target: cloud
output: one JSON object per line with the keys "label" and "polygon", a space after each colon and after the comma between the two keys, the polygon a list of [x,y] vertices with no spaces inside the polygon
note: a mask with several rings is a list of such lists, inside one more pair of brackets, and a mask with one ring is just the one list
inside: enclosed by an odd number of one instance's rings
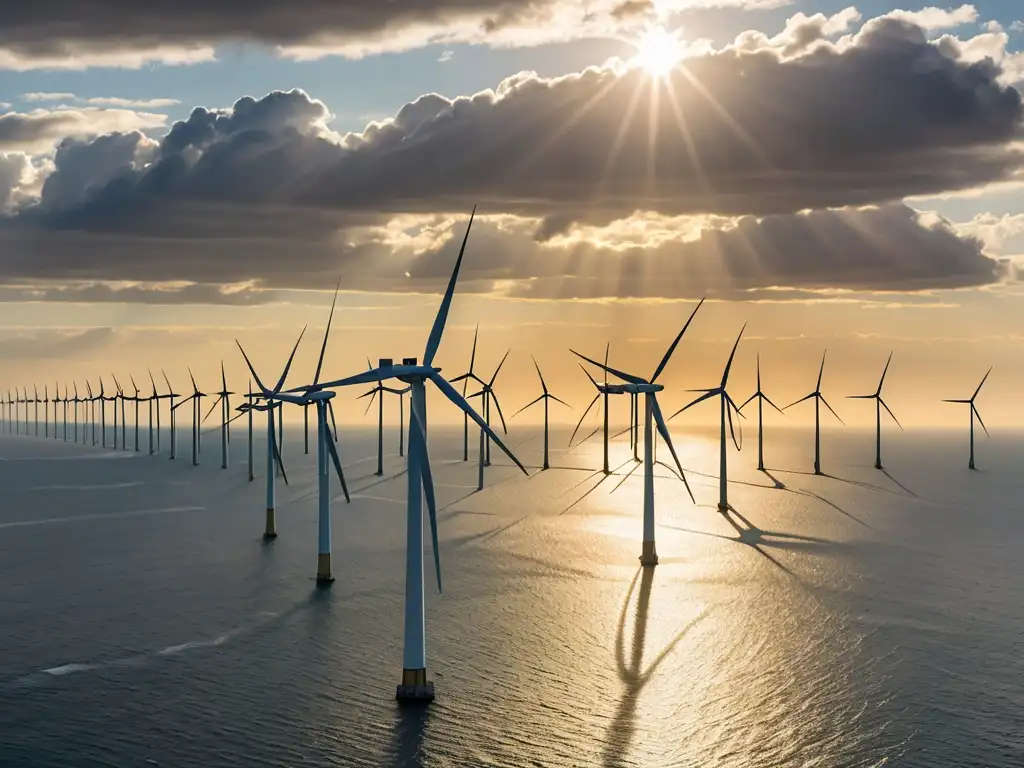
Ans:
{"label": "cloud", "polygon": [[1024,234],[1024,214],[1005,214],[1000,216],[990,213],[984,213],[975,216],[971,221],[955,224],[957,230],[982,242],[988,250],[995,252],[1003,252],[1008,243],[1017,241],[1024,247],[1024,240],[1020,240]]}
{"label": "cloud", "polygon": [[159,127],[166,124],[166,115],[122,109],[101,109],[87,107],[79,108],[36,109],[26,113],[10,112],[0,116],[0,151],[18,150],[32,153],[47,152],[58,142],[68,137],[85,137],[117,132]]}
{"label": "cloud", "polygon": [[174,106],[180,103],[178,99],[164,98],[134,99],[118,97],[81,97],[73,93],[65,92],[29,92],[21,95],[22,101],[37,102],[67,102],[72,101],[97,106],[149,109]]}
{"label": "cloud", "polygon": [[[73,0],[34,0],[29,4],[16,4],[6,10],[0,23],[0,68],[18,69],[99,66],[140,67],[148,63],[186,64],[213,59],[216,44],[250,41],[273,47],[280,56],[303,59],[329,55],[357,57],[385,51],[409,50],[431,44],[471,43],[504,46],[535,45],[544,42],[613,35],[651,13],[652,3],[594,0],[582,3],[571,0],[394,0],[368,3],[361,0],[296,0],[287,4],[266,0],[250,2],[240,14],[236,0],[209,0],[183,8],[167,4],[141,3],[130,0],[104,0],[84,6]],[[656,5],[664,14],[687,8],[732,6],[770,8],[787,4],[788,0],[663,0]]]}
{"label": "cloud", "polygon": [[451,61],[454,56],[454,51],[450,50],[443,50],[439,57],[438,61],[442,63],[446,62]]}
{"label": "cloud", "polygon": [[110,345],[113,341],[116,333],[115,329],[108,327],[101,327],[81,330],[55,329],[42,329],[7,331],[0,331],[0,355],[9,360],[44,360],[78,356],[86,352],[94,352]]}
{"label": "cloud", "polygon": [[967,4],[954,8],[946,9],[935,7],[926,7],[916,11],[895,10],[888,13],[883,17],[899,20],[912,24],[929,31],[948,29],[975,23],[978,18],[977,9],[972,5]]}
{"label": "cloud", "polygon": [[831,18],[798,16],[781,39],[742,37],[733,47],[691,58],[665,82],[651,81],[643,71],[614,64],[552,79],[520,72],[494,89],[454,100],[429,93],[402,107],[395,116],[343,137],[329,130],[330,113],[324,104],[299,91],[240,99],[230,111],[199,108],[168,131],[153,162],[103,178],[111,184],[92,183],[86,206],[74,211],[44,193],[39,212],[72,227],[115,229],[174,215],[173,210],[213,204],[332,210],[339,214],[465,210],[475,200],[490,212],[508,212],[566,222],[582,219],[598,224],[640,209],[662,213],[765,214],[883,202],[1013,180],[1021,167],[1021,93],[998,82],[1002,72],[989,56],[978,58],[969,41],[927,41],[921,28],[893,19],[873,19],[841,45],[820,38],[847,28],[855,15],[845,11]]}
{"label": "cloud", "polygon": [[[795,293],[833,288],[855,291],[914,291],[959,288],[997,282],[1005,276],[1001,263],[985,254],[982,243],[940,217],[897,205],[817,211],[761,217],[669,217],[640,213],[600,227],[575,224],[543,243],[534,238],[540,220],[507,215],[481,217],[475,224],[463,273],[463,291],[519,298],[550,299],[647,298],[677,299],[709,294],[732,299],[762,298],[756,291],[781,286]],[[328,237],[299,223],[293,236],[237,239],[197,235],[193,230],[157,237],[95,233],[0,230],[0,279],[7,283],[0,300],[127,301],[157,303],[217,303],[252,304],[273,299],[273,289],[322,289],[340,279],[347,290],[382,292],[437,291],[447,278],[465,225],[464,216],[401,216],[375,223],[348,226]],[[54,280],[72,283],[70,287],[54,286]]]}

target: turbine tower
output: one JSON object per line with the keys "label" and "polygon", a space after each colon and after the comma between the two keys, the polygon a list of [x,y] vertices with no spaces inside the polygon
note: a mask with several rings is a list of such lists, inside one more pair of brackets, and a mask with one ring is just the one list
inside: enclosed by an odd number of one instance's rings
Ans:
{"label": "turbine tower", "polygon": [[278,382],[274,390],[268,390],[259,378],[247,356],[241,351],[263,397],[270,401],[277,400],[302,406],[305,410],[307,404],[312,403],[316,405],[317,427],[318,521],[318,554],[316,579],[318,586],[330,585],[334,580],[332,573],[332,533],[330,509],[330,473],[329,460],[333,463],[347,503],[351,502],[335,440],[327,424],[328,413],[333,417],[332,399],[336,393],[318,386],[335,306],[333,302],[314,377],[314,382],[303,395],[282,394],[280,390],[284,383],[284,375]]}
{"label": "turbine tower", "polygon": [[810,399],[814,398],[815,402],[815,445],[814,474],[821,475],[820,450],[820,404],[824,404],[840,423],[845,424],[835,411],[827,402],[821,393],[821,384],[826,351],[823,355],[816,386],[816,389],[812,392],[787,406],[783,410]]}
{"label": "turbine tower", "polygon": [[720,398],[720,473],[718,510],[724,513],[730,510],[727,491],[727,455],[726,424],[728,420],[729,430],[737,450],[742,447],[737,439],[732,417],[733,410],[739,417],[744,418],[733,400],[726,390],[727,383],[734,357],[745,329],[745,323],[735,342],[724,369],[721,381],[718,387],[701,390],[691,390],[704,393],[671,416],[669,420],[695,405],[703,401],[716,396]]}
{"label": "turbine tower", "polygon": [[991,366],[982,379],[972,396],[968,399],[952,399],[942,400],[945,402],[969,404],[970,412],[970,444],[969,469],[976,470],[975,461],[975,436],[974,421],[975,416],[985,432],[986,436],[990,435],[975,405],[975,401],[983,386],[991,372]]}
{"label": "turbine tower", "polygon": [[[181,396],[173,391],[166,373],[162,368],[161,372],[168,389],[167,395],[161,396],[169,399],[170,440],[170,451],[169,460],[176,460],[176,447],[177,443],[176,436],[176,425],[175,410],[176,406],[175,399]],[[159,407],[158,409],[158,451],[159,449]]]}
{"label": "turbine tower", "polygon": [[139,397],[140,390],[134,380],[133,375],[130,374],[130,380],[134,390],[134,396],[131,398],[134,403],[134,448],[135,452],[140,452],[139,437],[139,421],[140,403],[145,399]]}
{"label": "turbine tower", "polygon": [[703,303],[703,299],[697,305],[680,331],[671,344],[649,380],[614,369],[573,351],[581,359],[606,371],[627,383],[620,389],[627,394],[637,393],[645,395],[644,446],[644,500],[642,552],[639,560],[644,567],[652,567],[658,564],[655,537],[654,463],[653,448],[654,438],[652,422],[656,423],[658,431],[669,448],[691,500],[695,500],[684,474],[655,394],[665,388],[656,381],[664,370],[685,332]]}
{"label": "turbine tower", "polygon": [[[410,387],[398,388],[386,386],[381,382],[377,382],[374,387],[361,395],[356,399],[370,398],[364,413],[364,417],[373,405],[375,399],[379,396],[378,405],[377,456],[377,469],[375,473],[378,476],[383,476],[383,397],[385,393],[396,395],[399,399],[400,418],[399,441],[399,455],[404,457],[404,395],[410,392]],[[373,370],[372,364],[367,358],[367,370]]]}
{"label": "turbine tower", "polygon": [[876,438],[875,445],[876,449],[875,468],[880,470],[883,469],[881,458],[881,410],[884,408],[887,413],[891,416],[893,420],[902,431],[902,426],[889,407],[884,401],[881,395],[883,385],[892,357],[891,352],[885,365],[876,390],[874,393],[862,395],[848,396],[848,399],[871,399],[875,400],[876,417]]}
{"label": "turbine tower", "polygon": [[432,364],[440,343],[453,297],[473,218],[471,217],[455,266],[428,338],[421,365],[416,358],[404,358],[401,366],[386,360],[376,369],[320,385],[319,390],[371,383],[397,378],[411,387],[411,397],[408,448],[405,607],[403,668],[402,681],[395,693],[400,701],[410,700],[429,701],[434,697],[434,686],[427,678],[426,659],[423,554],[423,518],[422,501],[426,499],[439,592],[441,587],[435,496],[427,446],[426,383],[430,382],[474,421],[525,474],[525,468],[481,417]]}
{"label": "turbine tower", "polygon": [[[603,398],[603,474],[610,474],[609,455],[609,394],[622,394],[620,385],[609,385],[607,379],[607,370],[604,371],[604,383],[598,383],[586,368],[581,363],[580,367],[596,390],[596,394],[585,410],[570,437],[569,444],[570,448],[575,437],[591,409]],[[610,343],[606,343],[606,352],[604,358],[604,367],[608,366]],[[597,430],[595,429],[584,441],[590,438]]]}
{"label": "turbine tower", "polygon": [[757,356],[757,374],[756,378],[757,386],[756,391],[739,407],[738,411],[742,412],[743,408],[756,398],[758,402],[758,470],[765,472],[763,446],[763,403],[767,402],[769,405],[781,414],[782,410],[763,393],[761,386],[761,380],[759,358],[759,353]]}
{"label": "turbine tower", "polygon": [[544,409],[544,445],[543,470],[549,470],[549,399],[571,408],[569,405],[549,392],[548,388],[542,374],[536,359],[532,357],[540,382],[542,389],[542,394],[537,398],[526,405],[514,414],[512,418],[538,403],[543,403]]}
{"label": "turbine tower", "polygon": [[[476,375],[474,370],[479,328],[479,323],[475,327],[469,368],[467,372],[451,379],[451,383],[463,382],[462,393],[463,398],[467,398],[467,390],[470,379],[484,387],[485,382]],[[469,418],[467,414],[464,414],[464,444],[463,461],[468,462],[468,450]]]}
{"label": "turbine tower", "polygon": [[222,389],[216,393],[217,399],[212,403],[211,407],[202,421],[203,424],[220,404],[221,410],[221,449],[222,459],[221,470],[227,470],[229,463],[230,421],[232,420],[230,414],[230,395],[236,394],[227,390],[226,377],[223,360],[221,364],[222,374]]}

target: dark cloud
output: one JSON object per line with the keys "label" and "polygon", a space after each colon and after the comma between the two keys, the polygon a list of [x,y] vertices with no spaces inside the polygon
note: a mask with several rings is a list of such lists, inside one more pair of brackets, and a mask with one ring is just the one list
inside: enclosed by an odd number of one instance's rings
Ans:
{"label": "dark cloud", "polygon": [[[945,54],[916,26],[893,19],[875,19],[845,48],[825,43],[790,59],[771,49],[731,49],[690,60],[664,84],[635,69],[597,68],[551,80],[522,72],[493,91],[453,100],[430,93],[403,107],[394,118],[342,139],[327,130],[327,107],[299,91],[242,99],[227,113],[197,108],[187,121],[173,125],[151,164],[113,173],[117,177],[77,211],[44,194],[42,207],[65,226],[112,229],[133,224],[139,211],[184,202],[308,207],[351,213],[463,210],[477,200],[485,209],[547,218],[604,221],[640,209],[666,213],[772,214],[813,208],[868,204],[971,187],[1012,176],[1024,162],[1024,156],[1010,144],[1021,135],[1021,94],[998,83],[1000,69],[988,59],[971,64]],[[78,174],[86,153],[60,158],[50,188],[60,189],[62,174]]]}
{"label": "dark cloud", "polygon": [[[539,220],[508,217],[479,219],[473,230],[460,290],[539,299],[624,297],[687,298],[708,294],[734,299],[763,298],[756,290],[780,287],[806,292],[824,289],[915,291],[958,288],[995,283],[1007,273],[1004,265],[984,253],[980,240],[963,235],[942,218],[896,205],[699,221],[651,216],[622,220],[600,228],[573,225],[543,244],[534,239]],[[201,285],[173,287],[82,285],[63,289],[10,286],[0,291],[0,300],[42,300],[251,304],[280,299],[272,289],[331,289],[340,277],[346,290],[394,292],[439,290],[447,278],[465,227],[465,217],[435,224],[430,236],[414,250],[383,228],[357,243],[306,240],[287,242],[262,237],[226,245],[221,237],[137,238],[122,235],[38,232],[0,240],[0,278],[34,283],[52,280],[193,281]],[[218,284],[234,284],[248,280],[252,283],[224,293]]]}
{"label": "dark cloud", "polygon": [[27,331],[0,331],[0,353],[6,360],[33,360],[62,359],[96,351],[107,346],[114,340],[115,329],[108,327],[101,327],[82,330],[59,330],[43,329]]}
{"label": "dark cloud", "polygon": [[93,136],[110,132],[165,125],[166,119],[164,115],[121,109],[101,109],[86,107],[80,109],[72,108],[40,109],[25,113],[10,112],[0,115],[0,151],[22,150],[37,151],[48,149],[56,142],[66,137]]}

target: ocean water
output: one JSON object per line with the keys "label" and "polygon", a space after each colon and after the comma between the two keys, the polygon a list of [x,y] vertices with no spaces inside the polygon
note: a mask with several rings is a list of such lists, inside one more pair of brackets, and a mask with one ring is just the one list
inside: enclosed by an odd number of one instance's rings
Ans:
{"label": "ocean water", "polygon": [[[695,766],[974,766],[994,768],[1024,766],[1024,435],[1005,433],[978,442],[978,471],[968,471],[966,431],[885,433],[886,473],[874,470],[872,433],[850,429],[823,434],[823,477],[811,476],[811,431],[770,429],[765,473],[756,472],[756,446],[748,433],[743,453],[730,452],[732,515],[717,513],[717,445],[713,435],[673,428],[697,505],[664,465],[656,473],[659,567],[639,568],[643,477],[622,437],[612,445],[612,476],[600,475],[600,442],[564,453],[567,430],[553,430],[553,470],[524,479],[496,452],[484,492],[475,492],[476,466],[461,463],[461,431],[432,426],[430,441],[439,500],[444,594],[427,578],[428,670],[438,697],[428,708],[399,708],[393,698],[401,674],[405,483],[395,429],[388,429],[384,479],[375,477],[374,433],[343,429],[341,450],[354,500],[346,505],[334,483],[334,586],[316,590],[316,460],[303,455],[299,428],[286,426],[289,486],[278,485],[278,540],[263,543],[263,454],[257,439],[257,480],[246,482],[244,430],[235,430],[231,468],[221,471],[217,436],[205,438],[201,466],[192,468],[183,430],[177,459],[141,454],[3,434],[0,444],[0,766]],[[539,465],[540,433],[526,428],[509,436],[525,463]]]}

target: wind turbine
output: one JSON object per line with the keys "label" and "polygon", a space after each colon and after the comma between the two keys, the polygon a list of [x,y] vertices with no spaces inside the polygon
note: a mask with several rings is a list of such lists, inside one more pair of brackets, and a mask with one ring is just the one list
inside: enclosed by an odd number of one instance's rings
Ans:
{"label": "wind turbine", "polygon": [[147,421],[148,427],[149,455],[153,455],[155,450],[154,445],[154,407],[156,410],[157,418],[159,418],[159,413],[160,399],[151,370],[147,369],[147,372],[151,380],[152,392],[151,396],[147,398],[148,408],[148,417]]}
{"label": "wind turbine", "polygon": [[317,420],[318,498],[318,554],[316,578],[318,585],[328,585],[334,581],[331,562],[332,550],[332,537],[330,507],[329,461],[333,462],[347,503],[350,499],[334,437],[326,422],[329,411],[333,421],[333,409],[330,401],[336,395],[333,391],[319,388],[319,376],[321,372],[335,306],[332,302],[331,313],[327,324],[313,383],[303,395],[280,394],[292,360],[291,356],[280,380],[274,390],[268,390],[259,378],[240,344],[239,347],[262,395],[269,402],[276,400],[288,402],[305,407],[310,402],[315,403]]}
{"label": "wind turbine", "polygon": [[223,360],[221,364],[222,374],[222,390],[215,393],[218,397],[213,403],[209,411],[203,419],[204,424],[217,406],[221,405],[221,428],[222,462],[221,469],[227,469],[229,461],[228,454],[228,449],[230,430],[229,425],[230,415],[230,395],[234,393],[227,390],[226,377]]}
{"label": "wind turbine", "polygon": [[[606,475],[610,473],[609,458],[609,394],[622,394],[620,385],[609,385],[607,379],[607,370],[604,371],[604,379],[603,384],[596,381],[587,369],[581,363],[580,367],[596,390],[595,396],[584,411],[569,440],[569,446],[572,447],[572,442],[586,417],[597,402],[603,397],[603,471]],[[606,343],[606,350],[603,367],[607,368],[610,349],[610,343]],[[591,432],[590,437],[595,433]]]}
{"label": "wind turbine", "polygon": [[514,414],[512,418],[538,403],[543,403],[544,409],[544,447],[543,470],[549,470],[549,400],[553,400],[571,409],[569,405],[560,399],[550,393],[547,386],[536,359],[531,356],[535,366],[540,382],[542,389],[542,394],[537,398],[522,408]]}
{"label": "wind turbine", "polygon": [[[483,401],[483,417],[486,423],[490,426],[490,407],[493,402],[501,422],[503,434],[507,434],[507,429],[498,398],[493,388],[495,382],[511,350],[508,349],[488,382],[483,383],[480,391],[470,396],[470,398],[480,396]],[[484,466],[490,466],[490,441],[485,437],[483,443],[484,452],[482,458]]]}
{"label": "wind turbine", "polygon": [[989,435],[988,431],[975,405],[975,401],[992,370],[991,366],[982,379],[977,388],[969,399],[952,399],[942,400],[945,402],[969,404],[970,410],[970,446],[969,469],[976,469],[975,462],[974,439],[975,434],[974,421],[976,416],[987,436]]}
{"label": "wind turbine", "polygon": [[251,483],[254,479],[254,466],[253,443],[253,411],[252,388],[250,379],[248,387],[247,401],[245,405],[250,406],[246,408],[248,427],[248,479]]}
{"label": "wind turbine", "polygon": [[74,394],[73,403],[74,431],[74,443],[77,445],[78,441],[79,409],[79,405],[81,401],[77,387],[77,382],[73,381]]}
{"label": "wind turbine", "polygon": [[44,397],[43,401],[44,409],[44,438],[49,438],[49,407],[48,384],[44,384]]}
{"label": "wind turbine", "polygon": [[881,393],[887,371],[892,359],[892,353],[890,353],[884,368],[876,390],[874,393],[863,395],[848,396],[848,399],[873,399],[876,403],[876,457],[874,465],[876,469],[882,469],[883,467],[881,460],[881,411],[883,407],[900,429],[903,430],[902,426],[889,407],[882,398]]}
{"label": "wind turbine", "polygon": [[34,404],[34,436],[39,437],[39,432],[38,428],[39,424],[38,415],[38,406],[41,401],[38,397],[37,385],[33,384],[34,396],[31,402]]}
{"label": "wind turbine", "polygon": [[[187,403],[192,403],[192,462],[193,466],[198,466],[198,456],[200,448],[199,427],[199,411],[201,398],[207,395],[200,391],[189,366],[188,370],[193,387],[193,394],[182,400],[172,407],[172,410]],[[174,423],[172,415],[172,430]]]}
{"label": "wind turbine", "polygon": [[122,450],[127,450],[126,433],[126,402],[129,398],[125,396],[124,391],[114,375],[112,373],[112,377],[117,391],[113,398],[114,420],[114,433],[113,446],[115,450],[117,446],[117,415],[118,405],[117,400],[120,398]]}
{"label": "wind turbine", "polygon": [[761,388],[761,380],[759,360],[759,353],[757,359],[757,387],[755,392],[740,406],[739,410],[741,413],[744,407],[756,398],[758,402],[758,470],[763,472],[765,469],[763,455],[763,403],[766,402],[773,408],[781,414],[782,410],[764,394]]}
{"label": "wind turbine", "polygon": [[441,587],[435,497],[427,447],[426,383],[430,381],[452,402],[469,415],[525,474],[525,468],[481,417],[432,364],[442,338],[473,219],[472,215],[457,260],[426,344],[421,365],[416,358],[404,358],[400,366],[385,358],[376,369],[320,385],[320,389],[335,388],[383,381],[395,378],[411,386],[407,478],[408,482],[404,641],[402,682],[396,689],[396,699],[428,701],[434,697],[433,684],[427,680],[426,659],[423,554],[423,519],[422,500],[426,498],[439,592]]}
{"label": "wind turbine", "polygon": [[[276,434],[274,409],[282,407],[283,401],[277,398],[275,393],[280,393],[286,379],[295,354],[305,332],[306,328],[304,327],[295,344],[280,378],[268,397],[267,392],[249,394],[248,411],[263,411],[267,413],[267,430],[266,513],[264,539],[273,539],[277,537],[276,526],[275,465],[280,469],[285,484],[289,484],[280,451]],[[236,339],[236,343],[248,363],[244,350]],[[258,403],[257,398],[263,398],[263,403]],[[258,386],[263,389],[257,380]]]}
{"label": "wind turbine", "polygon": [[[139,397],[140,391],[137,385],[134,381],[133,375],[130,374],[130,380],[134,390],[134,396],[131,398],[134,403],[134,448],[135,452],[140,452],[139,439],[139,419],[140,403],[144,398]],[[124,447],[124,440],[122,440],[122,447]]]}
{"label": "wind turbine", "polygon": [[815,401],[815,445],[814,474],[821,475],[820,452],[820,405],[822,402],[835,417],[841,423],[845,424],[835,411],[827,402],[821,393],[821,384],[824,364],[825,360],[826,350],[823,355],[815,390],[784,408],[785,410],[797,404],[813,398]]}
{"label": "wind turbine", "polygon": [[104,448],[106,447],[105,439],[106,435],[105,426],[105,402],[114,398],[112,398],[105,396],[102,377],[100,377],[100,394],[98,395],[100,406],[100,418],[101,440],[101,447]]}
{"label": "wind turbine", "polygon": [[742,447],[737,439],[732,417],[733,410],[742,418],[738,408],[726,389],[728,379],[735,354],[745,329],[745,323],[735,342],[724,369],[721,381],[718,387],[701,390],[691,390],[704,393],[672,415],[669,420],[697,404],[713,397],[718,397],[720,401],[720,473],[718,510],[724,513],[730,510],[727,491],[727,472],[728,468],[727,457],[726,424],[728,420],[729,430],[737,450]]}
{"label": "wind turbine", "polygon": [[[176,407],[175,400],[179,395],[173,391],[165,371],[161,368],[161,372],[168,389],[168,394],[162,397],[169,398],[170,441],[170,451],[169,460],[176,460],[176,421],[174,412]],[[158,447],[159,445],[159,407],[158,409]]]}
{"label": "wind turbine", "polygon": [[[374,387],[361,395],[356,399],[370,398],[364,414],[368,413],[377,397],[378,411],[377,469],[375,473],[378,477],[383,475],[383,397],[385,393],[398,396],[400,413],[399,444],[399,455],[404,457],[404,395],[410,392],[409,387],[399,388],[386,386],[381,382],[377,382]],[[372,364],[367,358],[367,370],[373,370]]]}
{"label": "wind turbine", "polygon": [[684,325],[669,347],[649,380],[614,369],[573,351],[579,357],[627,383],[621,389],[627,395],[634,392],[645,395],[644,450],[644,500],[642,552],[639,560],[644,567],[655,567],[658,562],[655,539],[654,459],[653,454],[654,439],[652,421],[656,423],[658,431],[669,448],[691,500],[695,501],[676,453],[666,424],[655,394],[665,388],[656,381],[664,370],[682,337],[703,303],[703,298],[697,305]]}
{"label": "wind turbine", "polygon": [[[474,373],[476,351],[479,329],[479,323],[475,327],[471,354],[471,358],[469,368],[467,372],[450,380],[452,384],[463,381],[462,394],[463,398],[466,398],[468,384],[470,380],[474,381],[482,386],[487,384]],[[468,461],[468,425],[469,419],[468,415],[464,414],[464,449],[463,462]]]}

